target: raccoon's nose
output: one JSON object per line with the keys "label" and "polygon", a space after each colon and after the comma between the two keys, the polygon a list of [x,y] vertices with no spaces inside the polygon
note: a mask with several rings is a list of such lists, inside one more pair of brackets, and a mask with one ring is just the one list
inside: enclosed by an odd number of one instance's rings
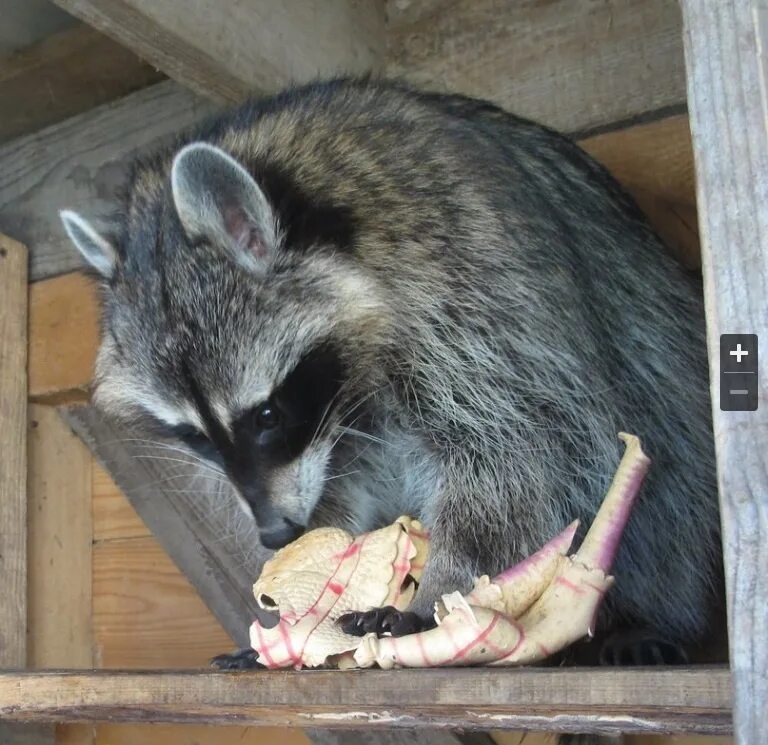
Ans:
{"label": "raccoon's nose", "polygon": [[286,519],[284,519],[280,525],[274,527],[266,528],[260,531],[260,538],[262,543],[266,548],[273,549],[279,549],[296,539],[304,533],[305,527]]}

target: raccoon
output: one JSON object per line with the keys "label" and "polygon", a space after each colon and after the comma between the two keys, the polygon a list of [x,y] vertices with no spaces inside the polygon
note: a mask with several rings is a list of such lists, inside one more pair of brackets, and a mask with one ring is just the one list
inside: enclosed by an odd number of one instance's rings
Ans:
{"label": "raccoon", "polygon": [[599,628],[641,630],[676,645],[698,641],[706,633],[720,589],[718,517],[700,288],[668,254],[636,205],[607,172],[568,138],[481,100],[420,92],[398,82],[338,78],[251,101],[135,164],[112,228],[102,234],[75,212],[61,213],[67,233],[102,280],[104,332],[96,366],[95,401],[108,413],[145,422],[219,466],[232,482],[266,547],[278,549],[311,527],[331,524],[357,532],[377,528],[406,512],[423,520],[432,533],[432,552],[408,614],[376,609],[344,620],[349,630],[403,633],[425,624],[442,592],[469,589],[474,576],[496,573],[534,551],[575,517],[590,524],[621,454],[616,432],[627,430],[640,436],[655,461],[616,558],[617,585],[606,598]]}

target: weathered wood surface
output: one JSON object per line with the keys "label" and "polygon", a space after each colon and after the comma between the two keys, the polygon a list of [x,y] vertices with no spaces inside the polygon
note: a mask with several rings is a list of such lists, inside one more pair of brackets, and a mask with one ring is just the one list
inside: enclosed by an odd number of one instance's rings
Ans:
{"label": "weathered wood surface", "polygon": [[[768,518],[768,355],[764,347],[768,336],[768,133],[765,126],[768,113],[768,3],[745,0],[724,3],[719,0],[683,0],[689,102],[697,175],[715,439],[727,585],[730,659],[733,674],[736,742],[742,745],[768,742]],[[719,346],[722,333],[756,333],[764,348],[759,358],[759,410],[752,412],[724,412],[719,409]]]}
{"label": "weathered wood surface", "polygon": [[[28,569],[27,542],[27,387],[26,372],[27,350],[27,251],[24,246],[0,234],[0,422],[2,426],[0,433],[0,586],[3,592],[0,607],[0,668],[24,668],[27,663],[27,591]],[[0,721],[0,742],[4,745],[53,745],[54,730],[48,725],[20,726]]]}
{"label": "weathered wood surface", "polygon": [[29,399],[49,403],[61,403],[87,400],[92,377],[99,336],[97,293],[93,282],[81,273],[72,273],[31,284],[29,291],[29,364],[28,371]]}
{"label": "weathered wood surface", "polygon": [[[91,486],[92,456],[52,407],[32,404],[29,408],[28,459],[28,583],[27,664],[31,668],[93,668],[91,548],[92,539],[91,516]],[[56,726],[55,745],[90,745],[93,741],[93,726],[81,724],[64,724]],[[0,732],[0,743],[8,744]]]}
{"label": "weathered wood surface", "polygon": [[152,66],[143,61],[134,53],[86,25],[79,26],[59,32],[5,59],[0,59],[0,99],[3,103],[3,115],[0,119],[0,143],[33,132],[160,81],[164,76]]}
{"label": "weathered wood surface", "polygon": [[508,670],[475,669],[375,671],[269,671],[241,674],[200,672],[156,673],[105,672],[77,673],[0,674],[0,716],[27,721],[142,721],[297,726],[317,728],[388,728],[455,727],[482,729],[522,729],[611,733],[620,731],[726,733],[730,730],[730,685],[726,668],[638,669],[633,670],[532,668]]}
{"label": "weathered wood surface", "polygon": [[291,83],[339,73],[364,73],[377,69],[383,61],[385,42],[383,0],[289,0],[277,3],[260,0],[246,0],[219,7],[203,0],[181,3],[170,0],[55,0],[59,6],[135,51],[174,79],[196,91],[224,101],[235,102],[256,91],[277,90]]}
{"label": "weathered wood surface", "polygon": [[[175,669],[207,666],[211,657],[232,650],[233,643],[191,584],[179,571],[157,540],[151,537],[102,541],[95,543],[93,551],[93,629],[99,667],[123,669]],[[247,626],[250,616],[246,614],[240,620],[241,631]],[[247,591],[253,580],[242,589]]]}
{"label": "weathered wood surface", "polygon": [[583,132],[643,117],[655,111],[685,108],[685,82],[679,6],[677,0],[519,0],[510,3],[497,0],[455,0],[451,2],[407,2],[388,0],[388,39],[387,72],[424,85],[492,100],[512,111],[566,132]]}
{"label": "weathered wood surface", "polygon": [[34,280],[80,268],[82,261],[62,229],[58,213],[63,207],[79,210],[89,216],[109,215],[114,209],[113,196],[125,178],[126,157],[139,151],[155,146],[215,111],[212,104],[167,81],[101,107],[0,147],[0,230],[32,247],[30,278]]}
{"label": "weathered wood surface", "polygon": [[27,665],[31,668],[91,668],[93,664],[91,621],[91,557],[92,535],[91,505],[92,457],[83,443],[62,420],[53,407],[32,404],[29,408],[29,456],[28,547],[29,565],[28,652]]}
{"label": "weathered wood surface", "polygon": [[196,467],[193,461],[177,450],[164,451],[156,444],[117,428],[91,406],[65,409],[65,417],[105,467],[168,554],[189,579],[199,594],[237,645],[246,646],[248,642],[247,627],[250,619],[259,612],[250,590],[267,553],[260,547],[256,531],[247,521],[237,519],[239,507],[229,486]]}
{"label": "weathered wood surface", "polygon": [[27,421],[27,388],[26,373],[27,349],[27,251],[24,246],[0,234],[0,421],[2,425],[0,429],[0,586],[2,593],[0,604],[0,668],[26,666],[27,570],[26,518],[27,512],[27,456],[26,443]]}

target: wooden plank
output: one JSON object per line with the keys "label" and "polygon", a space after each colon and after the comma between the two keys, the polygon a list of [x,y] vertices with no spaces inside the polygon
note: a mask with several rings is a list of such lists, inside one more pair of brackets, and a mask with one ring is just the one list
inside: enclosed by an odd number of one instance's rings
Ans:
{"label": "wooden plank", "polygon": [[242,674],[199,672],[153,673],[110,672],[80,673],[75,672],[0,674],[0,715],[23,721],[144,721],[254,725],[281,725],[322,728],[401,728],[465,727],[472,729],[521,729],[594,732],[609,734],[621,731],[727,733],[730,728],[730,677],[725,668],[633,669],[589,669],[525,668],[507,670],[478,668],[383,671],[266,671]]}
{"label": "wooden plank", "polygon": [[[65,424],[53,408],[33,404],[29,409],[28,459],[28,582],[27,665],[33,668],[77,667],[91,668],[93,664],[91,581],[91,480],[92,458],[83,444]],[[59,725],[56,729],[56,745],[90,745],[93,741],[93,727],[89,725]]]}
{"label": "wooden plank", "polygon": [[29,294],[29,396],[32,401],[59,403],[86,400],[92,377],[99,336],[97,295],[93,282],[80,273],[73,273],[31,284]]}
{"label": "wooden plank", "polygon": [[98,542],[118,539],[145,538],[151,536],[149,529],[133,508],[110,475],[97,461],[93,460],[92,464],[93,524],[93,541]]}
{"label": "wooden plank", "polygon": [[231,102],[238,101],[257,90],[266,91],[279,89],[291,83],[339,73],[364,73],[378,68],[383,60],[385,43],[384,3],[380,0],[285,0],[280,3],[251,0],[228,4],[219,11],[203,0],[180,4],[171,0],[55,0],[59,6],[137,52],[177,81],[203,94]]}
{"label": "wooden plank", "polygon": [[91,668],[93,662],[91,620],[91,454],[51,406],[32,405],[29,410],[29,488],[28,529],[29,583],[28,666],[35,668]]}
{"label": "wooden plank", "polygon": [[0,234],[0,419],[2,426],[0,433],[0,586],[3,594],[0,606],[0,668],[23,668],[26,664],[26,644],[27,600],[26,596],[27,568],[26,522],[27,508],[26,482],[27,476],[26,434],[27,430],[27,390],[26,379],[27,341],[27,251],[24,246]]}
{"label": "wooden plank", "polygon": [[759,355],[758,410],[751,412],[725,412],[720,410],[719,362],[721,333],[756,333],[764,345],[768,335],[768,139],[767,127],[768,3],[743,0],[725,4],[715,0],[684,0],[685,40],[691,124],[696,162],[706,308],[715,440],[727,586],[730,662],[733,673],[736,743],[768,743],[768,549],[768,472],[765,455],[768,450],[768,354]]}
{"label": "wooden plank", "polygon": [[[2,427],[0,446],[0,585],[3,589],[3,599],[0,605],[0,668],[24,668],[27,663],[27,587],[28,571],[27,548],[27,392],[26,373],[27,351],[27,251],[24,246],[0,234],[0,420]],[[0,741],[5,745],[53,745],[54,731],[49,725],[22,726],[0,721]]]}
{"label": "wooden plank", "polygon": [[[150,668],[169,669],[207,666],[211,657],[231,649],[232,641],[189,583],[154,538],[146,537],[126,540],[109,540],[95,545],[93,556],[93,620],[98,666],[108,668]],[[249,618],[245,615],[240,624],[246,626]]]}
{"label": "wooden plank", "polygon": [[437,89],[465,93],[493,101],[518,114],[570,133],[587,131],[646,116],[651,112],[685,109],[685,84],[680,13],[677,0],[606,0],[575,3],[568,0],[528,0],[512,3],[495,0],[454,0],[450,2],[413,3],[388,0],[388,73]]}
{"label": "wooden plank", "polygon": [[3,116],[0,120],[0,143],[33,132],[162,80],[164,75],[142,60],[137,55],[86,25],[81,25],[58,32],[0,62],[0,98],[3,102]]}
{"label": "wooden plank", "polygon": [[149,88],[31,135],[0,146],[0,230],[33,247],[31,254],[30,277],[35,280],[80,268],[82,261],[61,227],[58,211],[67,206],[90,216],[109,215],[114,209],[113,196],[124,179],[127,158],[139,151],[154,148],[162,141],[176,136],[178,132],[209,115],[215,110],[212,105],[168,81]]}
{"label": "wooden plank", "polygon": [[251,728],[247,727],[217,727],[202,725],[116,724],[98,725],[96,732],[96,745],[270,745],[275,742],[284,745],[309,745],[310,741],[301,730],[278,727]]}

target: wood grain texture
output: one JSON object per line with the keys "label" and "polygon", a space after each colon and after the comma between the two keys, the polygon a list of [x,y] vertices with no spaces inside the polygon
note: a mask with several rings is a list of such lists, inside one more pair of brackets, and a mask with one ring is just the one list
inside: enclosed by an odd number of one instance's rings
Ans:
{"label": "wood grain texture", "polygon": [[31,135],[0,146],[0,230],[34,247],[31,253],[30,278],[35,280],[81,268],[81,259],[61,227],[58,212],[64,208],[76,209],[91,217],[110,214],[114,209],[113,197],[125,178],[127,158],[143,149],[152,148],[215,111],[211,104],[168,81],[149,88]]}
{"label": "wood grain texture", "polygon": [[29,555],[28,666],[34,668],[91,668],[93,664],[91,622],[91,455],[80,440],[63,421],[53,407],[32,404],[29,409],[29,492],[28,513]]}
{"label": "wood grain texture", "polygon": [[141,519],[110,475],[97,461],[93,459],[92,464],[93,523],[93,540],[97,542],[117,539],[146,538],[151,536],[150,530]]}
{"label": "wood grain texture", "polygon": [[99,338],[97,294],[93,282],[80,273],[73,273],[31,284],[29,292],[29,398],[34,401],[56,403],[87,400]]}
{"label": "wood grain texture", "polygon": [[[53,407],[32,404],[29,408],[28,463],[28,590],[27,665],[33,668],[78,667],[89,668],[93,667],[92,609],[91,596],[91,478],[92,458],[83,444],[64,423]],[[74,724],[56,726],[55,739],[56,745],[90,745],[94,741],[92,725]],[[54,733],[46,733],[52,743]]]}
{"label": "wood grain texture", "polygon": [[0,120],[0,143],[33,132],[162,80],[164,76],[152,66],[144,62],[134,53],[86,25],[81,25],[57,33],[5,59],[0,60],[0,98],[3,116]]}
{"label": "wood grain texture", "polygon": [[26,380],[27,346],[27,251],[24,246],[0,234],[0,421],[2,425],[0,432],[0,586],[3,592],[0,607],[0,668],[26,666],[27,568],[26,516],[27,512],[27,455],[26,444],[27,422],[27,385]]}
{"label": "wood grain texture", "polygon": [[198,595],[155,539],[148,537],[125,540],[112,540],[95,544],[93,552],[93,620],[97,665],[106,668],[150,668],[164,669],[206,667],[211,657],[232,649],[233,643]]}
{"label": "wood grain texture", "polygon": [[254,725],[281,725],[321,728],[399,728],[464,727],[474,729],[522,729],[611,733],[622,731],[728,733],[730,726],[730,677],[724,668],[637,669],[633,670],[532,668],[508,670],[473,669],[373,671],[268,671],[240,674],[202,672],[152,673],[117,672],[0,674],[0,714],[13,720],[144,721]]}
{"label": "wood grain texture", "polygon": [[677,0],[586,0],[576,3],[569,0],[459,0],[423,3],[388,0],[388,72],[429,87],[490,99],[513,112],[567,132],[582,132],[642,116],[654,111],[685,106],[685,85],[680,14]]}
{"label": "wood grain texture", "polygon": [[198,92],[224,101],[237,102],[253,92],[277,90],[291,83],[342,73],[364,73],[378,68],[382,64],[385,45],[383,0],[287,0],[280,3],[252,0],[230,3],[222,10],[203,0],[193,0],[182,4],[169,0],[56,0],[58,5],[136,52],[179,82]]}
{"label": "wood grain texture", "polygon": [[251,727],[191,725],[109,724],[97,726],[95,745],[276,745],[309,745],[310,741],[301,730],[272,727],[256,728]]}
{"label": "wood grain texture", "polygon": [[756,333],[764,345],[768,335],[768,138],[767,127],[768,3],[745,0],[723,3],[716,0],[683,0],[689,102],[697,175],[715,440],[727,586],[730,659],[734,683],[735,735],[739,745],[768,742],[768,493],[768,387],[768,354],[759,355],[757,412],[720,412],[719,357],[721,333]]}
{"label": "wood grain texture", "polygon": [[[27,663],[27,629],[28,613],[27,590],[28,574],[27,537],[27,383],[26,367],[27,357],[27,251],[24,246],[0,234],[0,420],[2,427],[0,435],[0,585],[3,595],[0,604],[0,668],[24,668]],[[26,726],[0,721],[0,742],[4,745],[54,745],[54,729],[48,724]]]}

